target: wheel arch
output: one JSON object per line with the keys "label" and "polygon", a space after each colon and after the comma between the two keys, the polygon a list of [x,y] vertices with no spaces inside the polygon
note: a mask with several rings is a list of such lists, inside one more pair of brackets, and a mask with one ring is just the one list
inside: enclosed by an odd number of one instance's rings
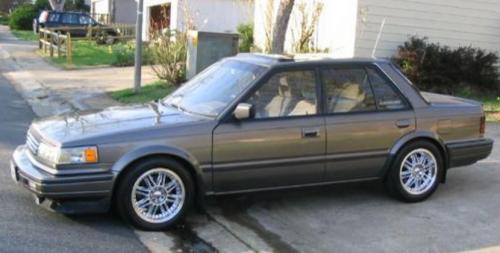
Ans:
{"label": "wheel arch", "polygon": [[172,159],[180,163],[185,166],[192,178],[195,184],[195,199],[199,200],[204,196],[205,186],[198,161],[191,155],[185,151],[176,148],[165,146],[149,146],[147,147],[142,147],[129,152],[122,157],[113,165],[111,170],[116,175],[113,184],[112,193],[111,197],[114,202],[116,190],[118,185],[121,181],[126,173],[132,169],[134,164],[154,157],[162,157]]}
{"label": "wheel arch", "polygon": [[391,148],[389,153],[389,157],[383,172],[383,177],[385,181],[385,179],[396,158],[398,152],[405,146],[416,141],[426,141],[436,146],[440,152],[443,159],[444,165],[444,172],[442,180],[443,184],[445,181],[447,172],[449,165],[449,160],[448,153],[446,147],[443,142],[439,136],[431,132],[425,131],[414,131],[404,136],[397,141]]}

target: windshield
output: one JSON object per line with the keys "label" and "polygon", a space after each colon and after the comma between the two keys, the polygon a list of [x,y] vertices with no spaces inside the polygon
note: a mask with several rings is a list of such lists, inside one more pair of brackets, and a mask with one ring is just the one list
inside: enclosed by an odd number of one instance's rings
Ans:
{"label": "windshield", "polygon": [[231,102],[254,81],[262,75],[266,69],[265,67],[242,62],[235,60],[225,60],[216,63],[193,78],[164,100],[164,103],[177,108],[180,110],[195,114],[212,117],[217,117],[227,106]]}

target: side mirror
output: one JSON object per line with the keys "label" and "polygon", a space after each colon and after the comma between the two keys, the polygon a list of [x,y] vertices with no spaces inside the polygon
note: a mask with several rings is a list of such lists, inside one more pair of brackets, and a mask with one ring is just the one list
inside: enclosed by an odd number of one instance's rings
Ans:
{"label": "side mirror", "polygon": [[244,103],[239,103],[233,113],[235,118],[239,120],[249,119],[249,118],[253,117],[253,113],[252,112],[253,106],[252,104]]}

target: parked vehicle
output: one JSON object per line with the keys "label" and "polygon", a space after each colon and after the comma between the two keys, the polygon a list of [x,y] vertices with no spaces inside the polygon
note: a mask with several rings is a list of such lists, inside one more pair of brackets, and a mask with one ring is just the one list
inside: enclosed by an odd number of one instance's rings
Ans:
{"label": "parked vehicle", "polygon": [[489,156],[494,141],[484,138],[485,120],[481,103],[456,97],[420,92],[389,61],[369,59],[333,60],[296,60],[287,58],[245,54],[219,61],[195,77],[165,99],[145,105],[110,108],[102,111],[60,116],[34,121],[28,132],[26,145],[19,146],[13,155],[11,170],[14,180],[35,194],[38,203],[56,211],[65,213],[107,211],[113,204],[124,219],[143,229],[164,229],[179,220],[194,203],[206,196],[373,180],[382,180],[391,194],[402,201],[415,202],[427,199],[445,179],[449,168],[471,164]]}
{"label": "parked vehicle", "polygon": [[93,37],[97,36],[100,41],[107,44],[113,44],[115,40],[112,36],[117,36],[118,32],[112,28],[99,23],[87,14],[78,12],[71,12],[51,11],[45,10],[40,12],[39,17],[34,19],[33,24],[33,29],[34,33],[38,33],[40,28],[44,28],[51,29],[57,32],[59,27],[64,33],[68,29],[72,37],[86,37],[88,34],[88,27],[97,27],[101,29],[95,29],[92,35]]}

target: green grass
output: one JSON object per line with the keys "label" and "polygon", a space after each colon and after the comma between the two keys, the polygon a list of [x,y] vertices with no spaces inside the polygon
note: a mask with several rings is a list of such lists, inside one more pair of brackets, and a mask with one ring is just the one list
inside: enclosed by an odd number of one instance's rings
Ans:
{"label": "green grass", "polygon": [[138,94],[135,94],[131,88],[112,92],[110,93],[111,97],[115,100],[126,104],[143,103],[149,102],[155,100],[166,97],[169,94],[175,90],[175,86],[168,85],[163,81],[157,81],[152,83],[144,85]]}
{"label": "green grass", "polygon": [[500,122],[500,97],[490,96],[462,96],[464,97],[475,100],[482,103],[486,116],[486,120],[489,122]]}
{"label": "green grass", "polygon": [[[73,64],[75,67],[90,66],[110,65],[113,61],[114,57],[110,46],[104,45],[97,45],[94,41],[80,40],[73,40]],[[56,57],[54,58],[49,58],[51,62],[57,65],[65,67],[67,62],[66,57],[62,57],[58,58]]]}
{"label": "green grass", "polygon": [[39,39],[38,35],[33,33],[33,31],[29,30],[13,30],[11,31],[14,36],[22,40],[31,41],[35,41]]}

